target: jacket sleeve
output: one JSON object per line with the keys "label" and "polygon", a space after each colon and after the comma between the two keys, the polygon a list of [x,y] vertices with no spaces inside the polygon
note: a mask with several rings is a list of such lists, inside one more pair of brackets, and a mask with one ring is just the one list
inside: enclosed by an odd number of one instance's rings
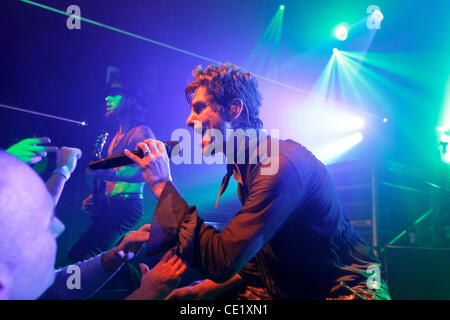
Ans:
{"label": "jacket sleeve", "polygon": [[248,190],[248,197],[242,208],[225,228],[220,231],[204,224],[202,219],[198,217],[196,208],[187,204],[172,184],[168,183],[162,193],[153,218],[147,254],[154,254],[177,245],[179,253],[190,265],[195,267],[206,277],[216,282],[225,282],[241,270],[271,238],[289,217],[301,200],[304,193],[304,188],[297,172],[291,162],[286,158],[280,155],[279,170],[275,175],[261,175],[262,165],[255,166],[252,172],[252,178]]}

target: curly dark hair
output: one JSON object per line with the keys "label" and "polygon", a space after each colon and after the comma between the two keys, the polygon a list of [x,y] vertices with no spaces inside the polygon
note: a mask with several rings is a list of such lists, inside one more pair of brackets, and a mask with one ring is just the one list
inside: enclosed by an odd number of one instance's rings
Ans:
{"label": "curly dark hair", "polygon": [[263,123],[259,116],[259,110],[261,106],[262,97],[258,89],[258,80],[251,74],[246,72],[234,65],[228,63],[218,66],[211,65],[204,69],[199,65],[193,72],[194,80],[188,84],[185,90],[185,95],[188,102],[191,103],[194,94],[197,89],[202,86],[206,88],[208,93],[213,97],[215,103],[221,107],[221,111],[227,113],[233,99],[238,98],[242,100],[244,104],[244,108],[238,118],[233,121],[234,128],[240,128],[244,129],[251,128],[258,129],[262,128]]}

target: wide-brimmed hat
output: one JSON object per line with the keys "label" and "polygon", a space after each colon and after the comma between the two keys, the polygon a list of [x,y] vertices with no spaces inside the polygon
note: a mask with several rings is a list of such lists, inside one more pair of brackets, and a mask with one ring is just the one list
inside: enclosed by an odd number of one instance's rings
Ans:
{"label": "wide-brimmed hat", "polygon": [[134,82],[122,80],[123,79],[115,79],[115,80],[108,84],[107,85],[105,89],[103,91],[106,96],[111,95],[111,96],[120,95],[134,96],[138,98],[140,101],[142,98],[142,88]]}

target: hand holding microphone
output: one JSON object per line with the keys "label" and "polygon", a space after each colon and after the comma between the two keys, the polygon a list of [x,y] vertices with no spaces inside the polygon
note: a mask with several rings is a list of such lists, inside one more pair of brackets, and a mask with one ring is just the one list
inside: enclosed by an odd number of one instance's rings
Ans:
{"label": "hand holding microphone", "polygon": [[[89,169],[93,170],[108,169],[126,165],[133,164],[135,161],[125,155],[125,153],[120,154],[103,158],[97,161],[90,162],[88,165]],[[172,152],[179,143],[178,141],[168,141],[163,143],[164,147],[165,145],[166,153],[170,159]],[[140,158],[144,158],[144,151],[138,148],[137,150],[130,152]],[[182,150],[180,149],[182,148],[178,149],[178,153]]]}
{"label": "hand holding microphone", "polygon": [[137,148],[142,151],[143,157],[141,158],[128,150],[124,150],[124,154],[139,165],[143,172],[143,177],[157,198],[159,198],[165,186],[167,181],[172,181],[170,170],[169,159],[165,144],[160,141],[152,139],[148,139],[137,145]]}

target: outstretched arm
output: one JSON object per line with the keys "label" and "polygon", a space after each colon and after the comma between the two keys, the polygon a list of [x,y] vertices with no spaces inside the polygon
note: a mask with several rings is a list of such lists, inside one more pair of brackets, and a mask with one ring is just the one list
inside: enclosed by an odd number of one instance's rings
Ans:
{"label": "outstretched arm", "polygon": [[112,278],[124,263],[136,256],[144,244],[149,238],[149,233],[150,225],[144,225],[137,231],[130,232],[122,241],[118,246],[106,252],[88,260],[82,261],[59,270],[55,271],[55,279],[53,283],[39,299],[51,299],[76,300],[88,298],[97,292],[106,283]]}
{"label": "outstretched arm", "polygon": [[80,159],[82,154],[80,149],[75,148],[71,148],[63,147],[57,152],[56,156],[57,168],[53,172],[50,178],[46,181],[46,185],[48,190],[53,197],[55,206],[56,206],[58,202],[63,189],[66,182],[75,169],[77,164],[77,160]]}

